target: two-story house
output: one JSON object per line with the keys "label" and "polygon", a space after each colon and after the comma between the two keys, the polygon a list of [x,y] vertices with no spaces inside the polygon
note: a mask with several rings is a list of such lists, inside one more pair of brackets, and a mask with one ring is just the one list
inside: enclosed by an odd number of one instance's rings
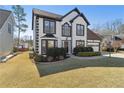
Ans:
{"label": "two-story house", "polygon": [[14,17],[11,11],[0,9],[0,58],[5,56],[9,54],[13,51],[13,35],[15,22]]}
{"label": "two-story house", "polygon": [[[73,53],[73,49],[77,46],[81,45],[82,46],[87,46],[88,44],[88,40],[87,35],[88,34],[91,36],[92,33],[90,34],[91,31],[90,29],[88,33],[87,34],[88,26],[90,25],[90,24],[87,19],[84,15],[84,14],[80,12],[77,8],[75,8],[66,14],[62,16],[63,15],[60,15],[45,11],[37,9],[33,9],[32,12],[32,27],[34,38],[34,44],[33,42],[34,47],[34,51],[39,54],[45,54],[48,48],[55,47],[63,47],[68,49],[68,54],[69,54]],[[93,42],[94,44],[92,45],[97,47],[99,48],[94,50],[96,51],[99,51],[100,49],[100,38],[97,39],[95,43],[93,38],[93,40],[91,40],[92,37],[89,40],[91,44],[89,44],[91,47]],[[97,45],[93,45],[95,44],[97,44]],[[94,37],[94,34],[93,36]]]}

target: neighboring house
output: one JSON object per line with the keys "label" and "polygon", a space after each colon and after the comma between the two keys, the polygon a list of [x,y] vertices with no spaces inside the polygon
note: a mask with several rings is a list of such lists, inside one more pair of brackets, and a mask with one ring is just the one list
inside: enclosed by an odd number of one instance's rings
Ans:
{"label": "neighboring house", "polygon": [[[32,14],[32,28],[34,37],[34,41],[33,45],[34,47],[34,51],[39,54],[46,54],[47,49],[53,47],[61,47],[68,48],[68,54],[69,54],[73,53],[73,49],[77,46],[81,45],[82,46],[89,46],[93,47],[94,51],[99,51],[100,49],[100,41],[101,39],[94,33],[90,30],[88,30],[88,27],[90,24],[87,19],[84,15],[84,14],[80,12],[77,8],[76,8],[64,15],[65,16],[60,15],[45,11],[37,9],[33,9]],[[90,36],[87,36],[88,35]]]}
{"label": "neighboring house", "polygon": [[13,51],[13,39],[14,25],[15,23],[13,15],[11,11],[5,10],[0,9],[0,55],[1,57],[5,56],[9,54]]}
{"label": "neighboring house", "polygon": [[102,44],[103,49],[109,48],[110,47],[109,44],[111,42],[112,47],[119,47],[124,49],[124,35],[123,34],[119,35],[121,34],[117,35],[104,35],[103,38],[104,36]]}

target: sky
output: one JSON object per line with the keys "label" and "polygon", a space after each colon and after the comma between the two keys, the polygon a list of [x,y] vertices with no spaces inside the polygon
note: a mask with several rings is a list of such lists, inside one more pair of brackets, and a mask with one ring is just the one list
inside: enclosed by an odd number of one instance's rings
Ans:
{"label": "sky", "polygon": [[[122,19],[123,22],[124,18],[124,6],[116,5],[115,6],[111,5],[107,6],[103,5],[105,6],[99,5],[22,5],[22,8],[23,6],[25,10],[24,10],[27,15],[26,17],[27,21],[26,23],[28,24],[28,28],[26,33],[21,33],[21,36],[27,35],[31,36],[30,35],[32,36],[33,35],[33,31],[31,30],[32,16],[32,9],[35,8],[48,11],[51,12],[62,15],[64,15],[76,7],[84,14],[90,23],[91,25],[90,24],[89,28],[93,28],[94,26],[103,24],[109,21],[111,21],[117,19]],[[3,5],[5,6],[0,6],[0,8],[7,9],[7,10],[11,10],[11,6]]]}

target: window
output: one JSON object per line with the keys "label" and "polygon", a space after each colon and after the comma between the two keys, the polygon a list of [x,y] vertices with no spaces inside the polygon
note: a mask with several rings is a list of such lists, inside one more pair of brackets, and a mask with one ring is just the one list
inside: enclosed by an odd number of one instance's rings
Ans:
{"label": "window", "polygon": [[49,40],[48,43],[48,48],[54,48],[54,41],[53,40]]}
{"label": "window", "polygon": [[77,36],[84,36],[84,25],[78,24],[76,26],[76,32]]}
{"label": "window", "polygon": [[55,30],[57,29],[55,29],[56,25],[55,27],[55,21],[53,20],[44,19],[44,31],[42,32],[49,34],[47,33],[51,34],[55,34]]}
{"label": "window", "polygon": [[84,40],[76,40],[76,45],[77,47],[81,46],[85,46],[85,44]]}
{"label": "window", "polygon": [[65,23],[62,27],[62,36],[71,36],[71,28],[68,23]]}
{"label": "window", "polygon": [[8,31],[11,35],[12,31],[12,27],[10,23],[8,23]]}
{"label": "window", "polygon": [[42,54],[45,54],[46,52],[46,40],[42,40],[42,48],[41,46],[42,50]]}
{"label": "window", "polygon": [[42,54],[46,54],[48,48],[52,48],[57,47],[57,40],[42,40],[41,43],[41,48]]}

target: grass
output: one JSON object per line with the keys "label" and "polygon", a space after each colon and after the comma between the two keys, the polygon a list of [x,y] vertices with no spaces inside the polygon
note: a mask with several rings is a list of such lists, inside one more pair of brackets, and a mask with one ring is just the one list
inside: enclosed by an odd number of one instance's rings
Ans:
{"label": "grass", "polygon": [[44,63],[36,64],[36,65],[33,63],[31,61],[28,57],[28,54],[29,53],[25,52],[13,58],[6,63],[1,63],[0,66],[0,87],[44,87],[124,87],[124,59],[118,58],[111,58],[113,59],[107,58],[103,59],[91,60],[84,60],[70,59],[64,60],[64,62],[57,63],[43,64]]}
{"label": "grass", "polygon": [[68,71],[70,70],[74,70],[82,68],[84,68],[84,69],[88,67],[89,69],[89,67],[93,69],[95,69],[92,67],[103,67],[107,69],[108,66],[108,68],[117,67],[124,67],[124,59],[120,58],[106,58],[96,59],[90,60],[92,59],[88,60],[84,60],[78,59],[70,58],[61,62],[61,61],[57,63],[52,63],[46,64],[42,63],[36,64],[38,70],[41,77],[44,76],[57,73],[62,72]]}

